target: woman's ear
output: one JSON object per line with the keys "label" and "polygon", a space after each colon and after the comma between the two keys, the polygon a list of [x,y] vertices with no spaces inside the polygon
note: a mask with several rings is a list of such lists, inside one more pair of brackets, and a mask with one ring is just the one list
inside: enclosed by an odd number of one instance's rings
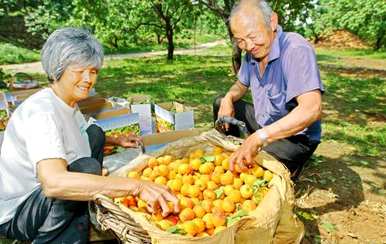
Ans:
{"label": "woman's ear", "polygon": [[278,15],[274,12],[272,12],[271,19],[271,24],[270,22],[271,29],[274,33],[277,29],[278,23]]}

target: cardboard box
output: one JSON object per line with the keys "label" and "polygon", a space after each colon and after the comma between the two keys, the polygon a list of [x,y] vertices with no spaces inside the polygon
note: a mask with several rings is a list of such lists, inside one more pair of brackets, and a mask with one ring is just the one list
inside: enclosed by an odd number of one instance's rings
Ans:
{"label": "cardboard box", "polygon": [[154,104],[154,106],[156,121],[156,132],[163,132],[177,130],[184,130],[194,128],[194,117],[193,110],[177,102],[171,102],[167,103]]}

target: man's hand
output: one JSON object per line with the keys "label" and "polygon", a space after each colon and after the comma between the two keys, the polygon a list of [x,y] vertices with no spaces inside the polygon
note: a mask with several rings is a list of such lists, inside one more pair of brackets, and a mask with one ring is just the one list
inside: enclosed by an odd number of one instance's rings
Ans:
{"label": "man's hand", "polygon": [[[147,207],[148,211],[152,213],[156,212],[160,207],[162,211],[162,216],[166,216],[172,212],[177,214],[180,210],[179,207],[178,200],[168,189],[166,186],[161,185],[157,184],[147,181],[143,181],[141,180],[138,186],[133,193],[133,194],[138,196],[147,203]],[[172,202],[175,209],[169,209],[168,202]]]}
{"label": "man's hand", "polygon": [[235,166],[238,165],[241,171],[246,171],[248,167],[252,167],[254,163],[253,159],[257,154],[263,145],[263,143],[258,136],[256,132],[255,132],[246,139],[239,149],[234,152],[231,156],[229,161],[230,163],[230,170],[233,171],[235,170]]}
{"label": "man's hand", "polygon": [[[235,116],[235,112],[233,102],[231,98],[227,96],[223,97],[225,98],[222,98],[218,114],[218,118],[225,116],[233,117]],[[229,127],[229,124],[225,122],[224,127],[225,131],[228,131]]]}

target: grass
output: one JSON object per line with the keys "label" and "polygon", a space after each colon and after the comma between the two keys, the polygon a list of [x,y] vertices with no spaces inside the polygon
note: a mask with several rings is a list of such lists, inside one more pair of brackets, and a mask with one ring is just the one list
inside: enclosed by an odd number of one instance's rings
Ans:
{"label": "grass", "polygon": [[9,43],[6,43],[0,42],[0,64],[13,64],[31,62],[38,61],[40,57],[39,52],[37,51],[27,49],[15,46]]}
{"label": "grass", "polygon": [[386,57],[386,49],[382,49],[377,51],[375,51],[372,49],[333,49],[321,48],[317,48],[317,54],[322,56],[345,57],[367,58],[374,59],[385,59]]}
{"label": "grass", "polygon": [[[212,110],[211,105],[214,98],[219,94],[225,93],[232,84],[236,78],[231,69],[230,60],[231,51],[229,46],[219,46],[209,49],[204,55],[190,56],[183,56],[177,55],[173,63],[167,63],[164,56],[149,58],[118,60],[113,60],[106,63],[105,67],[101,72],[96,87],[97,91],[105,96],[118,96],[127,98],[134,94],[145,94],[150,96],[154,102],[178,101],[193,107],[195,111],[195,118],[197,127],[211,128],[212,124]],[[322,65],[321,74],[326,90],[324,97],[324,107],[325,115],[323,121],[323,140],[333,140],[355,147],[357,157],[385,157],[386,137],[385,117],[386,111],[386,86],[385,77],[379,76],[357,76],[356,73],[350,74],[342,74],[337,70],[324,69]],[[330,54],[329,58],[342,58]],[[324,50],[317,54],[328,53],[328,50]],[[37,79],[45,79],[40,74]],[[319,62],[325,62],[325,58]]]}

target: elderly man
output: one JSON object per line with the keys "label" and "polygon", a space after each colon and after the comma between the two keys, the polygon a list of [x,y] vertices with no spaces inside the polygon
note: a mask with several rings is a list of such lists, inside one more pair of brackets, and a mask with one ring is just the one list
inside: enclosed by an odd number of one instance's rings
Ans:
{"label": "elderly man", "polygon": [[[214,105],[214,117],[230,116],[245,122],[251,135],[246,139],[242,145],[232,156],[230,160],[231,169],[234,170],[236,163],[242,170],[253,162],[252,158],[262,149],[269,153],[286,165],[294,178],[298,175],[304,164],[312,155],[320,141],[321,135],[321,113],[323,88],[313,48],[303,37],[296,33],[284,32],[278,22],[278,18],[266,1],[242,0],[232,11],[230,19],[231,30],[234,36],[235,43],[246,52],[238,75],[238,79],[225,96],[216,98]],[[250,87],[254,105],[240,100],[247,92]],[[230,125],[224,125],[227,133],[237,136],[238,130]]]}

